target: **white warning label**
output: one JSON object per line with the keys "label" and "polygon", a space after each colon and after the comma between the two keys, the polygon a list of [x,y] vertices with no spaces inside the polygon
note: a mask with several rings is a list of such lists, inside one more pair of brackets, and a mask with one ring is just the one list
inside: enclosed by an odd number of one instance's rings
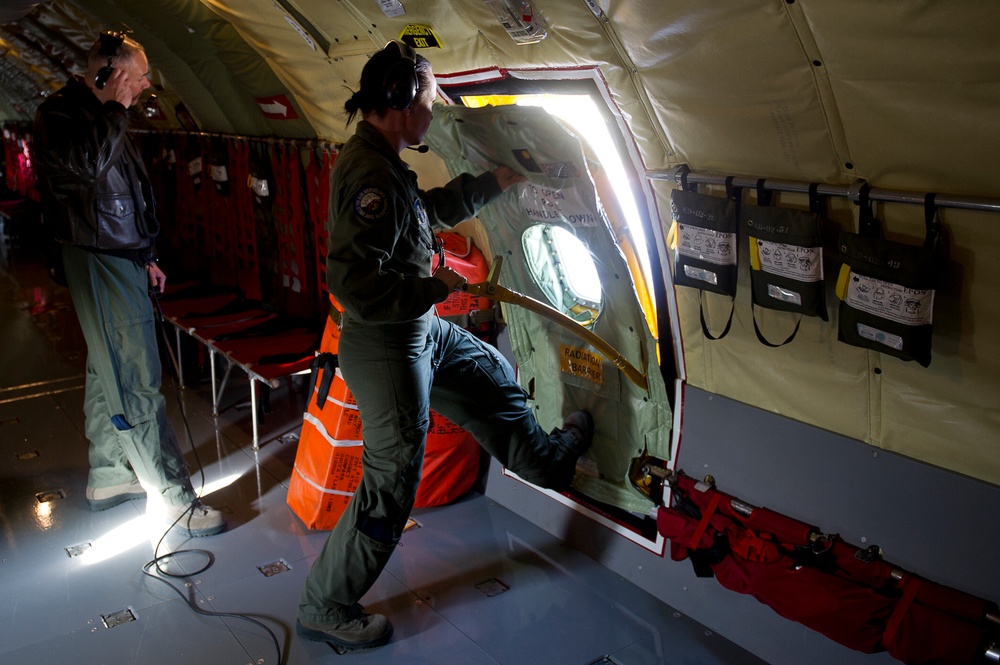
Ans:
{"label": "white warning label", "polygon": [[755,244],[761,271],[804,282],[817,282],[823,280],[822,247],[805,247],[756,239]]}
{"label": "white warning label", "polygon": [[903,351],[903,341],[901,337],[886,332],[860,323],[857,323],[857,331],[860,337],[883,344],[898,351]]}
{"label": "white warning label", "polygon": [[519,191],[519,199],[526,216],[533,220],[548,222],[561,220],[577,227],[592,227],[597,225],[598,218],[594,211],[587,207],[576,188],[572,187],[561,189],[555,189],[539,186],[529,183],[523,183]]}
{"label": "white warning label", "polygon": [[678,223],[678,252],[683,255],[695,258],[719,265],[736,265],[737,259],[735,248],[735,234],[720,232],[696,226]]}
{"label": "white warning label", "polygon": [[718,274],[712,271],[688,265],[683,265],[684,273],[688,278],[705,282],[718,287]]}
{"label": "white warning label", "polygon": [[210,165],[209,170],[210,176],[213,181],[222,183],[229,181],[228,174],[226,167],[222,165]]}
{"label": "white warning label", "polygon": [[844,300],[850,306],[877,316],[906,325],[927,325],[932,323],[934,291],[914,289],[857,274],[852,271]]}
{"label": "white warning label", "polygon": [[773,284],[767,284],[767,290],[769,297],[783,302],[790,303],[798,306],[802,306],[802,296],[797,292],[783,288]]}

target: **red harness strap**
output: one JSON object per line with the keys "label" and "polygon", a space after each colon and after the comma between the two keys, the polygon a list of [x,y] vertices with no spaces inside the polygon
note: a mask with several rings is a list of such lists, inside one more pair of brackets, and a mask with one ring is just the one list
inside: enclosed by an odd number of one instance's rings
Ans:
{"label": "red harness strap", "polygon": [[186,135],[180,135],[175,146],[175,166],[176,188],[175,215],[174,226],[176,230],[177,238],[180,245],[191,250],[197,251],[195,230],[196,226],[194,218],[194,192],[192,179],[189,172],[187,153],[187,139]]}
{"label": "red harness strap", "polygon": [[[209,186],[204,187],[204,200],[206,215],[206,227],[211,255],[215,263],[223,267],[228,274],[232,274],[236,267],[235,253],[233,252],[236,208],[232,200],[231,174],[230,159],[221,152],[225,139],[215,139],[207,144],[203,159],[203,177],[207,178]],[[224,176],[226,180],[215,180]]]}
{"label": "red harness strap", "polygon": [[279,254],[279,271],[283,286],[295,293],[304,293],[308,287],[303,279],[305,269],[302,206],[299,151],[296,146],[280,143],[272,149],[276,193],[274,209],[276,218]]}
{"label": "red harness strap", "polygon": [[705,510],[700,521],[695,529],[688,546],[692,551],[700,548],[699,544],[702,537],[708,528],[712,517],[714,516],[722,498],[722,493],[715,492],[711,498],[708,505]]}
{"label": "red harness strap", "polygon": [[239,284],[248,299],[257,300],[261,298],[261,290],[257,250],[255,222],[253,208],[253,194],[250,184],[250,145],[246,139],[239,138],[229,141],[228,145],[230,169],[231,195],[234,199],[233,242]]}
{"label": "red harness strap", "polygon": [[896,604],[891,615],[887,620],[882,639],[882,644],[887,646],[891,644],[895,638],[898,630],[906,614],[909,610],[914,600],[921,585],[922,580],[916,576],[908,576],[903,583],[902,595]]}
{"label": "red harness strap", "polygon": [[16,142],[13,131],[5,132],[4,144],[5,156],[5,168],[6,180],[9,188],[13,190],[17,190],[18,174],[18,169],[14,167],[17,160]]}
{"label": "red harness strap", "polygon": [[196,223],[195,232],[199,249],[207,256],[214,257],[214,246],[208,219],[208,215],[210,208],[210,197],[214,192],[214,187],[205,182],[209,177],[208,159],[210,154],[209,137],[198,136],[191,138],[198,147],[198,157],[200,161],[200,172],[191,176],[194,194],[193,199],[192,216]]}
{"label": "red harness strap", "polygon": [[312,227],[314,242],[318,293],[323,294],[327,293],[326,276],[327,231],[326,226],[329,214],[330,172],[337,153],[325,148],[312,149],[309,161],[305,168],[305,173],[308,196],[308,214]]}
{"label": "red harness strap", "polygon": [[[19,150],[18,155],[19,173],[18,190],[21,195],[36,202],[40,199],[36,185],[36,176],[29,152],[27,148],[23,150]],[[20,141],[17,146],[20,147]]]}

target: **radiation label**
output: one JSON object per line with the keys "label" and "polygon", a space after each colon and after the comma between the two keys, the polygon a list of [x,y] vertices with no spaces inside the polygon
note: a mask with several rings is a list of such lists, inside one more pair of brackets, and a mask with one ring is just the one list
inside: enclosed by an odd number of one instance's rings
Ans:
{"label": "radiation label", "polygon": [[597,384],[603,384],[603,357],[586,349],[562,344],[560,348],[560,367],[563,372],[585,379]]}
{"label": "radiation label", "polygon": [[865,339],[885,345],[898,351],[903,351],[903,340],[900,336],[891,334],[870,326],[858,323],[856,328],[859,336]]}

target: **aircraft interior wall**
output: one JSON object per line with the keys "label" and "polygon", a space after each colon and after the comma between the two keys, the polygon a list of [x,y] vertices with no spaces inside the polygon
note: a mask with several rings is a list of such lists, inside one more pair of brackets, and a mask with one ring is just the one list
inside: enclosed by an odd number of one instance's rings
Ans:
{"label": "aircraft interior wall", "polygon": [[[713,475],[720,489],[753,505],[767,507],[808,522],[860,548],[880,547],[885,559],[921,576],[985,598],[1000,595],[1000,581],[995,574],[996,520],[984,507],[996,505],[1000,492],[996,486],[955,474],[822,430],[690,386],[684,392],[683,430],[677,464],[695,478]],[[900,662],[886,653],[869,654],[849,649],[796,622],[786,620],[753,597],[726,590],[716,580],[697,576],[691,561],[674,561],[631,543],[612,528],[582,514],[577,508],[492,468],[486,495],[534,522],[648,592],[671,603],[677,609],[770,663],[813,663],[825,665],[859,665]]]}
{"label": "aircraft interior wall", "polygon": [[[545,427],[556,426],[563,412],[586,407],[597,417],[596,474],[577,480],[579,493],[649,526],[652,503],[630,484],[630,463],[644,452],[696,477],[712,474],[721,488],[859,543],[878,543],[888,559],[923,576],[1000,601],[993,560],[1000,524],[993,507],[1000,498],[1000,302],[997,297],[1000,193],[995,162],[1000,150],[1000,49],[995,45],[1000,6],[986,1],[890,3],[775,0],[682,4],[648,0],[454,0],[164,0],[16,0],[0,11],[0,118],[11,135],[24,136],[39,102],[81,70],[86,49],[99,31],[124,24],[147,49],[152,86],[132,120],[145,136],[295,142],[300,158],[316,146],[334,146],[352,135],[342,110],[368,57],[391,39],[406,39],[432,62],[440,91],[426,154],[405,153],[425,188],[443,183],[457,173],[503,163],[523,172],[542,195],[522,186],[460,230],[492,257],[503,257],[500,284],[543,301],[557,290],[531,270],[541,259],[523,232],[542,221],[524,210],[563,205],[551,222],[584,241],[600,278],[602,299],[588,328],[610,342],[646,381],[640,385],[607,359],[598,373],[568,371],[559,354],[595,358],[574,335],[511,304],[503,305],[510,349]],[[528,488],[492,465],[485,493],[766,660],[821,663],[884,662],[849,651],[755,603],[694,576],[688,563],[668,560],[665,543],[604,522],[578,505]],[[825,318],[769,308],[752,295],[755,247],[739,235],[734,297],[674,284],[680,256],[672,200],[686,182],[701,195],[738,198],[744,216],[760,206],[820,213],[823,251],[819,285]],[[848,237],[864,228],[868,202],[885,240],[920,248],[931,220],[940,227],[935,253],[929,364],[845,343],[842,270]],[[617,142],[649,249],[635,248],[615,224],[618,203],[601,190],[601,165],[567,125],[536,108],[466,108],[463,95],[509,93],[522,84],[556,93],[562,81],[585,81]],[[491,9],[506,3],[543,24],[543,39],[518,45]],[[642,272],[635,251],[646,253],[653,269]],[[815,203],[806,191],[813,182],[822,191]]]}

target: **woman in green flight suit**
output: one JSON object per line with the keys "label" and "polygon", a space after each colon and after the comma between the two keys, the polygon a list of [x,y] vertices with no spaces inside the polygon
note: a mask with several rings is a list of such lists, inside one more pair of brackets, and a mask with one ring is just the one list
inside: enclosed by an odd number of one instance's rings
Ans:
{"label": "woman in green flight suit", "polygon": [[431,272],[436,249],[432,227],[450,227],[475,215],[480,208],[524,178],[504,165],[477,177],[465,173],[439,189],[419,190],[415,175],[399,156],[403,150],[421,141],[430,124],[436,84],[428,61],[404,44],[392,41],[363,68],[359,89],[345,105],[349,123],[360,110],[364,119],[339,153],[332,173],[327,269],[328,288],[343,307],[338,362],[359,407],[364,432],[363,477],[348,508],[328,538],[309,573],[299,603],[297,631],[305,639],[329,642],[340,651],[384,645],[392,636],[392,625],[384,615],[366,613],[358,602],[381,573],[399,539],[414,502],[421,469],[430,407],[469,431],[490,454],[526,481],[557,490],[569,488],[578,456],[589,447],[593,426],[587,412],[571,413],[562,428],[548,434],[540,428],[527,405],[527,395],[516,382],[511,366],[497,351],[463,329],[439,318],[433,306],[465,283],[463,277],[444,265]]}

